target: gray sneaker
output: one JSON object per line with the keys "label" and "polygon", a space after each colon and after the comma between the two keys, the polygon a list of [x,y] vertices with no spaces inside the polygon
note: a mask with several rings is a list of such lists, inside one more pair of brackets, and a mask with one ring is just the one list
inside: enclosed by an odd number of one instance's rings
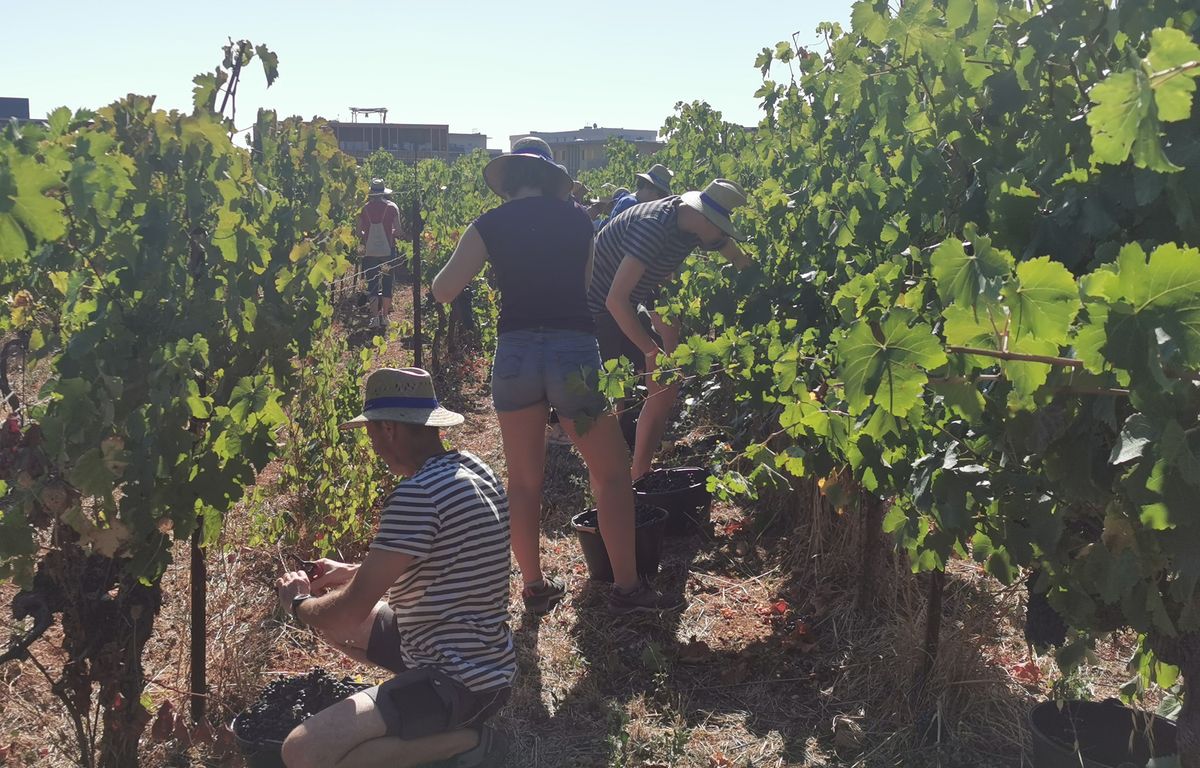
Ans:
{"label": "gray sneaker", "polygon": [[636,613],[653,613],[676,610],[685,606],[682,597],[677,597],[664,594],[655,589],[643,580],[633,592],[626,593],[614,585],[610,594],[608,602],[608,611],[614,615],[626,615]]}
{"label": "gray sneaker", "polygon": [[541,583],[537,585],[530,585],[523,588],[522,597],[526,612],[536,616],[540,616],[550,613],[565,596],[566,591],[564,582],[557,578],[544,577]]}
{"label": "gray sneaker", "polygon": [[507,740],[503,733],[492,726],[485,724],[480,730],[480,737],[479,744],[474,748],[464,753],[448,759],[430,764],[426,764],[428,768],[497,768],[503,764],[507,751]]}

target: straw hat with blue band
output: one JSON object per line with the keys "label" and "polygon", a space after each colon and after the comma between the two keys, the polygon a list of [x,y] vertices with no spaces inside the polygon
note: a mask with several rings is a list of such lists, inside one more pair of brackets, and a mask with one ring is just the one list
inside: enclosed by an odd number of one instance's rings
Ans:
{"label": "straw hat with blue band", "polygon": [[667,194],[671,194],[671,180],[674,174],[662,164],[654,164],[647,172],[643,173],[635,174],[636,177],[643,180]]}
{"label": "straw hat with blue band", "polygon": [[742,241],[746,239],[735,227],[730,218],[733,209],[746,203],[746,197],[741,187],[734,182],[726,179],[715,179],[702,192],[690,191],[681,195],[682,202],[699,211],[712,223],[735,240]]}
{"label": "straw hat with blue band", "polygon": [[573,181],[565,167],[556,163],[549,145],[542,139],[535,137],[526,137],[514,142],[512,152],[494,158],[486,165],[483,173],[485,181],[491,190],[498,195],[503,195],[503,177],[511,163],[524,163],[537,162],[546,163],[549,168],[553,169],[558,185],[554,192],[557,196],[565,197],[572,188]]}
{"label": "straw hat with blue band", "polygon": [[401,369],[383,368],[372,372],[367,379],[363,412],[340,427],[344,430],[363,426],[372,421],[393,421],[435,427],[446,427],[461,424],[464,419],[462,415],[444,408],[437,401],[431,376],[427,371],[419,368],[405,368]]}

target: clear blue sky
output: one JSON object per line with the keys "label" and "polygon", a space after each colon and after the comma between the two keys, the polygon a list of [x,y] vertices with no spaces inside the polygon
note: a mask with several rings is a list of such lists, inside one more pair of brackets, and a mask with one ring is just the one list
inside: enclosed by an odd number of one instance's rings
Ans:
{"label": "clear blue sky", "polygon": [[759,119],[754,92],[762,81],[752,62],[758,51],[796,33],[801,44],[816,43],[815,26],[826,19],[847,25],[851,0],[758,0],[754,3],[663,0],[620,2],[521,2],[441,1],[369,3],[352,0],[243,0],[239,2],[182,3],[142,0],[44,0],[3,4],[4,42],[0,47],[0,96],[29,97],[34,117],[60,105],[96,108],[130,92],[156,95],[160,107],[190,109],[191,77],[218,64],[221,46],[230,36],[265,43],[280,55],[280,78],[268,92],[257,64],[239,91],[238,126],[249,126],[259,105],[284,113],[349,120],[349,106],[386,106],[389,122],[448,123],[452,132],[484,132],[494,148],[508,148],[507,136],[532,130],[569,130],[594,123],[611,127],[658,129],[677,101],[705,99],[732,121],[754,125]]}

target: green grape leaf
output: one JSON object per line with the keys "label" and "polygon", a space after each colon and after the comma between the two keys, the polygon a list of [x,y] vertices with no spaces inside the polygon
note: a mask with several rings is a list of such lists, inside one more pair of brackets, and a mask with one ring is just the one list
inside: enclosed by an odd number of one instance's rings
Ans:
{"label": "green grape leaf", "polygon": [[917,404],[928,378],[926,371],[946,364],[947,358],[931,328],[927,324],[915,320],[915,315],[907,310],[896,309],[878,326],[865,322],[858,323],[837,342],[836,355],[852,412],[861,413],[873,402],[897,417],[903,417]]}
{"label": "green grape leaf", "polygon": [[53,135],[61,135],[65,133],[70,124],[72,115],[70,109],[65,106],[60,106],[50,113],[47,117],[47,122]]}
{"label": "green grape leaf", "polygon": [[278,65],[278,55],[271,51],[265,45],[261,45],[256,46],[255,51],[261,61],[268,88],[272,85],[279,76]]}
{"label": "green grape leaf", "polygon": [[1139,124],[1132,154],[1136,166],[1161,173],[1173,173],[1182,171],[1183,167],[1175,164],[1168,159],[1164,151],[1160,137],[1159,123],[1156,117],[1148,116]]}
{"label": "green grape leaf", "polygon": [[[1146,261],[1143,251],[1135,245],[1122,250],[1119,262],[1118,283],[1121,298],[1132,306],[1132,317],[1146,319],[1145,328],[1160,329],[1169,334],[1184,366],[1200,365],[1200,249],[1183,247],[1169,242],[1155,249]],[[1129,339],[1110,339],[1109,350]]]}
{"label": "green grape leaf", "polygon": [[1091,161],[1095,163],[1120,164],[1128,158],[1142,121],[1149,116],[1152,93],[1145,76],[1140,70],[1132,69],[1111,74],[1091,89],[1089,96],[1094,105],[1088,112],[1087,122],[1091,130],[1092,142]]}
{"label": "green grape leaf", "polygon": [[[942,312],[944,320],[943,331],[948,345],[988,349],[998,349],[998,338],[1005,328],[1007,319],[1001,306],[993,302],[984,306],[973,308],[959,304],[951,304]],[[967,361],[980,369],[996,364],[993,359],[976,356],[970,356]]]}
{"label": "green grape leaf", "polygon": [[947,26],[952,30],[956,30],[964,26],[970,21],[975,9],[975,5],[974,0],[947,0],[946,6],[945,17]]}
{"label": "green grape leaf", "polygon": [[225,83],[227,76],[223,70],[217,69],[213,74],[203,73],[195,76],[192,81],[196,86],[193,90],[193,107],[198,112],[214,112],[216,108],[216,100],[218,89]]}
{"label": "green grape leaf", "polygon": [[956,238],[950,237],[937,247],[931,257],[931,267],[938,295],[946,305],[954,302],[975,306],[981,297],[998,297],[1002,280],[1012,273],[1013,257],[1005,251],[993,248],[990,238],[979,234],[973,224],[967,224],[963,233],[971,242],[970,254],[964,243]]}
{"label": "green grape leaf", "polygon": [[967,42],[976,46],[982,46],[987,43],[995,25],[999,11],[997,0],[975,0],[975,20],[974,33],[968,38]]}
{"label": "green grape leaf", "polygon": [[1182,30],[1171,28],[1158,28],[1151,35],[1151,46],[1146,62],[1151,74],[1155,102],[1159,120],[1166,122],[1185,120],[1191,115],[1193,95],[1196,89],[1195,77],[1200,76],[1200,67],[1195,66],[1200,60],[1200,47]]}
{"label": "green grape leaf", "polygon": [[1016,280],[1005,285],[1004,297],[1010,309],[1013,324],[1010,332],[1015,339],[1028,336],[1057,345],[1066,345],[1071,326],[1081,306],[1078,287],[1074,278],[1064,265],[1045,257],[1019,263]]}
{"label": "green grape leaf", "polygon": [[[1033,405],[1026,399],[1046,383],[1052,369],[1051,365],[1035,362],[1007,360],[1000,363],[1005,376],[1012,382],[1014,389],[1010,402],[1011,406],[1028,406]],[[1060,350],[1059,346],[1053,342],[1027,335],[1019,337],[1010,336],[1008,348],[1011,352],[1023,354],[1045,356],[1056,356]]]}
{"label": "green grape leaf", "polygon": [[1161,430],[1152,425],[1147,417],[1140,413],[1134,413],[1126,421],[1113,447],[1109,462],[1115,465],[1119,465],[1141,457],[1146,447],[1160,435]]}
{"label": "green grape leaf", "polygon": [[[63,215],[64,207],[60,201],[45,194],[61,184],[57,174],[48,166],[29,156],[14,155],[9,158],[8,169],[15,192],[6,198],[0,196],[0,233],[6,228],[2,220],[9,217],[33,237],[35,243],[56,240],[66,232],[66,221]],[[10,228],[8,235],[1,235],[7,240],[16,241]],[[22,237],[21,252],[25,245]]]}
{"label": "green grape leaf", "polygon": [[854,4],[851,15],[852,29],[872,43],[878,45],[888,38],[889,23],[888,17],[877,10],[877,3],[872,0],[860,0]]}

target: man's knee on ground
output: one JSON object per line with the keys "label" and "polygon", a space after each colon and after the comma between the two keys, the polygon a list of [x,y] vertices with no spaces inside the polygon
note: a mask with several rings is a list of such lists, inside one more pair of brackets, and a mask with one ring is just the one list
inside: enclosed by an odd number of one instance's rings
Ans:
{"label": "man's knee on ground", "polygon": [[320,748],[321,744],[313,732],[301,724],[292,730],[284,741],[281,752],[284,765],[288,768],[332,768],[332,762],[325,761]]}

